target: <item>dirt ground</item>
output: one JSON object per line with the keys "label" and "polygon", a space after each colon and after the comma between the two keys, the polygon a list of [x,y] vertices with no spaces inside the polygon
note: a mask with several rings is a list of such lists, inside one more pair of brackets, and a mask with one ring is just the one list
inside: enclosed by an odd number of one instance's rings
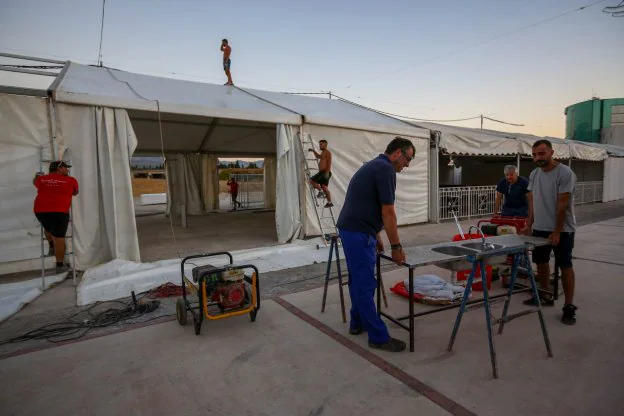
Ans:
{"label": "dirt ground", "polygon": [[[143,194],[165,193],[167,188],[165,179],[139,178],[133,178],[132,181],[133,193],[133,197],[137,197]],[[249,182],[245,185],[249,191],[261,191],[264,189],[263,182]],[[228,193],[227,180],[219,180],[219,193]]]}
{"label": "dirt ground", "polygon": [[133,197],[137,197],[144,194],[150,194],[165,193],[167,188],[165,179],[141,178],[132,178]]}

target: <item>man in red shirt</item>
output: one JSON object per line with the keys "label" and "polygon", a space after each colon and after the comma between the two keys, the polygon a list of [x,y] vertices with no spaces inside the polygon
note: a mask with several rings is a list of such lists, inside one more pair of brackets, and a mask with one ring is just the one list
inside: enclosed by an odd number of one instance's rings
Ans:
{"label": "man in red shirt", "polygon": [[56,258],[56,272],[60,273],[66,270],[63,263],[66,249],[65,238],[69,222],[69,214],[72,197],[78,194],[78,181],[69,175],[70,165],[62,161],[51,162],[49,169],[50,173],[46,175],[39,171],[32,182],[37,189],[37,195],[34,202],[34,213],[44,229],[50,248],[48,255],[54,254]]}
{"label": "man in red shirt", "polygon": [[232,210],[236,211],[237,206],[242,207],[241,203],[237,201],[238,190],[239,186],[238,182],[233,177],[228,180],[227,185],[229,186],[229,190],[234,205],[234,209]]}

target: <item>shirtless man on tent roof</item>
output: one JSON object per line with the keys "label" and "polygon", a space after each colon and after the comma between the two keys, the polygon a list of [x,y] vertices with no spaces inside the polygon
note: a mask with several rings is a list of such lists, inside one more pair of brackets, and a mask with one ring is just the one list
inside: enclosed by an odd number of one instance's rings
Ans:
{"label": "shirtless man on tent roof", "polygon": [[230,71],[231,61],[230,57],[231,53],[231,47],[230,47],[227,39],[223,39],[220,49],[223,53],[223,67],[228,79],[228,81],[223,85],[227,85],[234,86],[232,79]]}

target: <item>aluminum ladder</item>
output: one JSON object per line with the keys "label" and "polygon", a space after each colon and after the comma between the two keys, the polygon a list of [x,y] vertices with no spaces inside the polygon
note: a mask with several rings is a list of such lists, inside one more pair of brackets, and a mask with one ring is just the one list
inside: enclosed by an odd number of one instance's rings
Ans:
{"label": "aluminum ladder", "polygon": [[[305,169],[306,183],[315,206],[315,212],[321,232],[324,247],[329,246],[332,236],[338,236],[335,219],[332,208],[325,208],[325,196],[323,192],[316,189],[310,183],[311,177],[319,171],[317,158],[307,149],[317,150],[310,134],[304,134],[301,136],[301,143],[302,155],[305,162],[304,165]],[[338,237],[338,244],[340,244],[340,240]]]}
{"label": "aluminum ladder", "polygon": [[[66,241],[66,251],[63,261],[66,265],[69,256],[71,256],[71,261],[70,263],[74,287],[76,284],[75,255],[73,236],[74,232],[73,215],[73,196],[70,211],[69,228],[68,226],[69,235],[65,236]],[[43,227],[40,223],[40,243],[41,253],[40,251],[41,267],[42,291],[45,291],[45,258],[47,257],[45,244],[46,240]],[[51,164],[54,160],[45,159],[44,154],[44,148],[40,147],[40,155],[39,172],[44,172],[43,164]],[[67,242],[71,241],[71,251],[67,243]]]}

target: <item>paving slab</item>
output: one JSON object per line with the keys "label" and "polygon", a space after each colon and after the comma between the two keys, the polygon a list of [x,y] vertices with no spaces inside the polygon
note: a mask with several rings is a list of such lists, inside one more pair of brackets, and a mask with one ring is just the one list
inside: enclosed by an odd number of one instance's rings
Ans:
{"label": "paving slab", "polygon": [[[516,319],[505,326],[504,334],[494,336],[498,357],[499,379],[493,379],[488,349],[484,311],[481,307],[465,314],[452,352],[447,352],[447,346],[457,313],[456,309],[416,318],[415,351],[396,354],[371,351],[450,398],[479,415],[569,414],[574,415],[601,414],[609,415],[624,414],[624,398],[621,394],[621,387],[624,382],[624,357],[621,353],[624,342],[624,332],[621,327],[624,308],[620,297],[624,290],[624,267],[616,264],[576,259],[576,303],[579,307],[577,324],[573,327],[560,323],[562,300],[555,307],[543,308],[552,346],[554,357],[548,359],[537,316],[533,314]],[[355,337],[348,335],[348,324],[342,323],[337,285],[330,286],[326,313],[320,313],[322,288],[283,296],[285,300],[313,318],[367,349],[366,334]],[[393,315],[407,315],[407,300],[388,292],[389,306],[386,311]],[[383,274],[386,290],[407,276],[406,271],[394,270]],[[624,234],[601,234],[604,244],[624,247]],[[512,298],[511,312],[525,309],[521,302],[529,295],[519,294]],[[386,320],[393,336],[408,341],[408,333]],[[417,274],[434,273],[443,276],[447,271],[431,266],[416,270]],[[590,235],[602,225],[590,225],[581,228],[579,235]],[[502,303],[493,304],[493,315],[500,316],[502,312]],[[419,305],[416,312],[436,307]],[[347,294],[347,308],[351,305]]]}
{"label": "paving slab", "polygon": [[447,415],[445,410],[302,321],[272,301],[264,302],[254,324],[245,316],[205,323],[200,336],[195,336],[191,324],[183,327],[176,322],[170,322],[5,359],[0,361],[0,407],[3,415],[27,415],[31,414],[64,415],[77,414],[104,415],[131,414],[144,415],[199,414],[281,415],[403,415],[407,409],[421,415]]}

